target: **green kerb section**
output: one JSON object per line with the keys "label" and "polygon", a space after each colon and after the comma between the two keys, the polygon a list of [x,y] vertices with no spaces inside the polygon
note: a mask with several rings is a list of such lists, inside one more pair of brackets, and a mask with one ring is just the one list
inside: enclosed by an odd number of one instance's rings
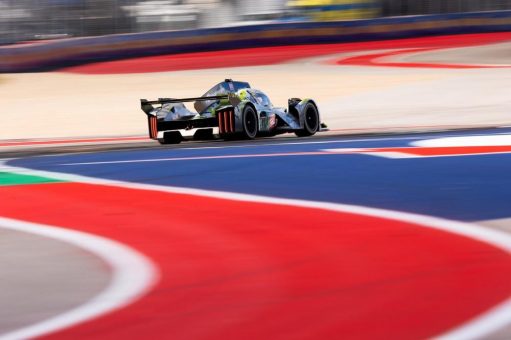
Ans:
{"label": "green kerb section", "polygon": [[48,183],[65,182],[63,181],[44,177],[29,175],[5,172],[0,172],[0,186],[20,185],[29,184],[39,184]]}

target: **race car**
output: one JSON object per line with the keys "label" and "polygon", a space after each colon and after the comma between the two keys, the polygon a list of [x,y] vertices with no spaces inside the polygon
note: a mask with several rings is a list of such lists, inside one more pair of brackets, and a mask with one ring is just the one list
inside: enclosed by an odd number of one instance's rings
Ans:
{"label": "race car", "polygon": [[[141,108],[148,117],[149,137],[157,141],[161,144],[175,144],[188,139],[210,139],[214,138],[233,139],[241,138],[248,139],[253,139],[259,136],[270,136],[282,133],[293,132],[300,137],[313,135],[322,128],[317,104],[311,99],[304,99],[292,98],[288,100],[288,109],[274,107],[266,94],[259,90],[252,89],[248,83],[227,79],[214,86],[201,97],[176,99],[172,98],[161,98],[157,100],[151,100],[141,99]],[[185,107],[184,102],[194,102],[195,113]]]}

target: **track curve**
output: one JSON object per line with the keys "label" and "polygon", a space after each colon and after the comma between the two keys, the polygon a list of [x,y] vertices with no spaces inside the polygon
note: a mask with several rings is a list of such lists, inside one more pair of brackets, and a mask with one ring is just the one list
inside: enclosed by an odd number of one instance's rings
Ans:
{"label": "track curve", "polygon": [[[85,337],[91,336],[137,338],[140,334],[181,338],[308,338],[344,336],[371,339],[382,334],[391,334],[397,338],[420,338],[438,335],[490,308],[508,296],[510,289],[505,280],[511,273],[511,256],[506,252],[470,239],[423,227],[429,224],[410,218],[410,222],[382,211],[367,215],[360,209],[341,206],[334,213],[326,204],[323,209],[307,209],[285,204],[273,207],[271,203],[251,203],[176,193],[138,190],[108,186],[71,183],[57,185],[47,184],[2,188],[2,195],[10,201],[0,209],[2,215],[78,229],[118,240],[142,251],[157,262],[162,272],[162,281],[146,298],[117,313],[52,336],[52,338]],[[38,200],[46,202],[26,212],[17,203],[21,198],[32,201]],[[47,214],[51,209],[69,201],[67,216]],[[111,229],[112,224],[124,227]],[[450,223],[439,221],[438,226]]]}
{"label": "track curve", "polygon": [[[85,231],[120,241],[144,253],[157,263],[162,273],[162,280],[148,296],[120,311],[53,335],[66,337],[161,335],[178,338],[262,338],[287,338],[291,335],[302,338],[333,337],[342,333],[345,337],[373,338],[386,333],[398,338],[421,337],[469,333],[486,336],[508,324],[508,301],[511,287],[506,279],[511,273],[510,238],[505,234],[468,224],[421,216],[335,203],[365,198],[367,205],[387,204],[414,212],[425,207],[420,186],[411,191],[407,203],[394,197],[394,193],[409,189],[414,176],[421,176],[424,185],[444,186],[435,176],[423,177],[425,173],[452,168],[452,175],[444,174],[445,183],[452,183],[454,175],[485,197],[475,182],[487,183],[478,165],[478,155],[465,156],[465,173],[461,174],[453,166],[459,157],[444,157],[426,167],[419,158],[392,160],[354,153],[367,148],[416,145],[437,139],[490,134],[490,131],[459,133],[313,141],[290,139],[286,142],[219,146],[77,154],[9,161],[10,165],[23,166],[33,175],[55,177],[72,182],[2,187],[0,191],[7,202],[0,209],[0,215]],[[458,190],[451,193],[464,199],[440,211],[431,204],[431,214],[451,216],[469,221],[507,216],[507,209],[489,198],[486,209],[472,210],[469,196],[481,209],[483,202],[468,191]],[[252,185],[282,198],[284,189],[292,197],[323,195],[327,202],[316,202],[232,193],[237,190],[253,192]],[[379,178],[377,183],[389,185],[386,189],[368,186],[368,182],[354,175],[364,169],[369,178]],[[394,162],[407,162],[407,176],[386,177],[402,165]],[[256,178],[270,169],[275,175],[268,180],[242,182],[242,178]],[[330,150],[334,146],[343,147],[347,152],[313,155],[313,150]],[[493,155],[501,168],[510,160],[509,152]],[[227,188],[231,193],[204,190],[204,179],[216,188]],[[314,170],[316,175],[316,185],[302,181]],[[380,197],[374,202],[362,190],[370,190]],[[66,215],[52,208],[66,204]],[[25,210],[25,202],[38,202]],[[341,168],[343,176],[331,175]],[[321,183],[329,179],[329,190]]]}
{"label": "track curve", "polygon": [[[166,148],[139,141],[146,128],[145,118],[133,105],[134,98],[158,96],[172,89],[174,96],[195,94],[197,88],[226,77],[245,79],[268,92],[279,104],[290,96],[317,97],[324,120],[336,131],[387,131],[392,127],[428,129],[450,126],[505,125],[509,120],[508,84],[511,73],[494,62],[456,59],[467,50],[474,55],[503,48],[511,38],[508,33],[347,44],[240,50],[217,53],[157,57],[96,64],[40,75],[7,75],[2,85],[12,89],[9,98],[0,98],[0,105],[12,108],[28,91],[35,94],[30,112],[0,126],[10,138],[33,138],[38,132],[62,137],[55,140],[13,140],[0,143],[5,157],[17,157],[21,148],[57,146],[52,152],[74,152],[68,155],[11,160],[8,164],[28,168],[28,173],[66,178],[71,182],[0,186],[0,215],[88,232],[120,241],[150,256],[162,270],[162,282],[147,296],[124,309],[52,335],[56,337],[123,337],[160,336],[210,338],[300,338],[334,337],[373,338],[386,334],[403,338],[445,335],[454,337],[495,336],[493,332],[509,324],[510,269],[509,236],[487,228],[509,228],[509,143],[472,148],[465,142],[480,134],[484,140],[495,140],[494,135],[511,135],[506,129],[453,133],[352,138],[333,135],[304,140],[291,138],[268,139],[252,143],[205,143]],[[89,144],[115,143],[113,135],[123,133],[126,151],[98,152]],[[463,142],[455,147],[426,146],[434,140],[459,136]],[[38,155],[43,149],[24,149],[25,156]],[[76,89],[80,90],[81,105],[76,106]],[[55,111],[55,97],[63,108]],[[104,145],[103,151],[122,147]],[[39,99],[37,93],[53,94]],[[273,197],[254,198],[254,194]]]}

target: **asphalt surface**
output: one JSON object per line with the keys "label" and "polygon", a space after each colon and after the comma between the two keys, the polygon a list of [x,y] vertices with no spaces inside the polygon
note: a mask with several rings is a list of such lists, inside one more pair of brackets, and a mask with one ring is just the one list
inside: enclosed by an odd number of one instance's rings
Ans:
{"label": "asphalt surface", "polygon": [[[6,165],[37,171],[46,171],[169,188],[187,188],[354,205],[432,216],[473,223],[498,224],[499,228],[507,228],[501,223],[509,220],[510,153],[484,150],[463,156],[471,149],[437,157],[385,158],[385,150],[408,149],[421,142],[463,137],[476,138],[477,143],[493,136],[511,136],[510,129],[495,129],[408,134],[352,136],[328,135],[302,139],[291,137],[232,142],[196,142],[174,146],[161,146],[157,144],[127,145],[128,149],[108,150],[114,146],[104,146],[95,151],[26,157],[9,161]],[[294,233],[297,228],[309,234],[308,239],[319,245],[327,238],[341,246],[348,236],[335,236],[313,224],[302,225],[304,212],[283,213],[277,208],[247,208],[246,217],[254,223],[280,221],[270,229],[261,224],[234,224],[237,230],[225,234],[232,211],[236,222],[246,207],[227,209],[227,203],[209,202],[199,196],[189,199],[145,193],[117,192],[98,187],[92,188],[72,183],[41,184],[4,187],[4,194],[11,202],[3,207],[2,215],[90,231],[123,242],[148,255],[162,271],[163,280],[151,295],[123,313],[118,312],[92,323],[60,333],[62,337],[106,334],[122,336],[115,324],[130,320],[134,332],[182,337],[190,334],[189,322],[201,324],[204,330],[196,336],[224,337],[225,328],[212,328],[207,320],[214,321],[218,309],[235,312],[219,301],[204,300],[208,307],[197,301],[195,287],[202,287],[214,296],[218,293],[217,280],[223,280],[239,265],[265,274],[250,274],[251,280],[271,280],[251,293],[264,301],[275,294],[273,282],[299,283],[310,275],[326,275],[335,280],[353,275],[345,272],[334,274],[324,262],[340,256],[349,258],[354,255],[327,251],[321,255],[307,246],[280,265],[283,254],[277,256],[266,242],[278,230]],[[500,260],[486,256],[493,251],[462,246],[459,239],[443,239],[447,234],[426,236],[412,228],[405,232],[391,227],[371,242],[402,242],[397,235],[416,243],[417,253],[410,257],[408,266],[423,273],[415,278],[413,287],[403,288],[403,296],[393,296],[408,279],[393,277],[397,286],[389,287],[390,305],[407,295],[410,305],[403,311],[421,325],[416,333],[401,324],[402,336],[430,336],[442,334],[456,326],[469,315],[473,317],[501,299],[510,288],[497,275],[506,275],[505,256]],[[227,287],[229,303],[244,305],[248,310],[233,318],[227,327],[240,337],[255,326],[261,336],[271,331],[285,338],[288,322],[296,325],[298,315],[288,310],[290,320],[274,327],[248,316],[260,308],[245,299],[245,281]],[[336,327],[328,326],[329,331],[362,332],[332,305],[323,305],[319,300],[301,305],[296,311],[320,307],[338,317]],[[373,310],[369,301],[359,300],[361,314],[356,318],[379,329],[380,322],[389,326],[389,321]],[[445,272],[429,272],[430,263],[413,264],[439,246],[448,251],[441,258]],[[303,255],[312,263],[311,272],[293,275],[292,282],[283,276],[292,261],[304,261]],[[379,263],[378,245],[359,251],[375,253],[369,262],[382,269],[373,271],[378,278],[398,269],[386,269],[390,262]],[[160,317],[174,326],[169,329],[158,323],[140,324],[134,316],[151,317],[153,308]],[[179,303],[197,316],[189,318],[187,312],[175,308],[170,315],[153,302],[156,295],[163,305]],[[301,332],[310,336],[321,334],[317,321],[310,320]],[[442,300],[416,300],[416,289],[428,290]],[[473,275],[480,276],[477,286],[460,287],[456,280],[466,280]],[[461,293],[479,297],[476,303],[462,300],[450,287]],[[203,282],[203,268],[215,268],[214,277]],[[452,254],[451,242],[461,252],[454,265],[449,258]],[[26,198],[24,204],[33,207],[30,211],[18,210],[20,196]],[[64,214],[50,212],[53,206],[61,206],[67,202]],[[350,223],[338,222],[346,231],[358,233]],[[266,306],[263,312],[268,316],[280,309]],[[205,254],[189,253],[188,242]],[[433,278],[439,283],[425,285],[421,277]],[[256,245],[253,234],[268,234]],[[476,267],[466,268],[473,256],[478,258]],[[205,229],[198,216],[210,221],[211,227]],[[233,264],[222,255],[228,248],[229,258],[240,260]],[[244,294],[233,296],[232,287],[239,287]],[[190,277],[186,268],[189,264],[197,272]],[[326,292],[318,280],[315,292]],[[458,272],[460,267],[470,271],[470,276]],[[181,293],[182,286],[193,290],[188,294]],[[163,226],[142,226],[142,221]],[[399,246],[396,250],[411,251],[407,247]],[[42,198],[47,196],[47,202],[34,203]],[[336,283],[341,287],[347,283],[342,280]],[[455,273],[456,277],[444,277],[448,273]],[[425,313],[414,310],[419,307],[424,308]],[[393,328],[384,330],[397,335]],[[345,299],[340,294],[331,299]],[[363,264],[353,262],[354,269]],[[447,318],[442,309],[454,317]],[[219,256],[207,255],[211,250]],[[246,322],[248,328],[238,327]],[[372,294],[371,289],[362,295]]]}
{"label": "asphalt surface", "polygon": [[[225,141],[182,143],[176,146],[161,146],[156,143],[140,145],[136,147],[128,145],[126,150],[108,150],[114,146],[102,146],[99,153],[87,148],[86,153],[67,153],[63,156],[41,157],[25,157],[7,163],[11,165],[35,169],[134,182],[266,195],[281,197],[310,199],[318,201],[330,201],[412,212],[466,221],[498,219],[510,217],[507,203],[511,200],[508,190],[503,189],[510,183],[503,160],[507,156],[501,154],[472,157],[440,157],[428,159],[393,160],[363,155],[306,155],[293,157],[293,153],[312,153],[335,148],[384,148],[409,146],[412,142],[449,136],[507,134],[509,129],[474,130],[413,134],[402,134],[347,136],[332,135],[301,139],[290,137],[260,139],[255,141]],[[267,158],[261,163],[259,156],[274,154],[280,156]],[[221,159],[230,156],[242,158]],[[263,180],[267,176],[271,176],[271,180]],[[464,183],[470,178],[470,186]]]}
{"label": "asphalt surface", "polygon": [[0,223],[0,269],[3,278],[0,283],[0,334],[6,333],[66,312],[76,307],[101,292],[111,279],[110,270],[102,261],[92,254],[79,250],[74,246],[67,243],[36,235],[7,229]]}

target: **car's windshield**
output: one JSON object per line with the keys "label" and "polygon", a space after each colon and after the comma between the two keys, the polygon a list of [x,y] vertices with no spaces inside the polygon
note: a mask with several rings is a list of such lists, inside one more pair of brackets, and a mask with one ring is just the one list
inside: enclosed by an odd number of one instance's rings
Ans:
{"label": "car's windshield", "polygon": [[262,92],[258,90],[251,90],[250,92],[251,94],[260,105],[271,107],[272,105],[267,95],[266,95]]}
{"label": "car's windshield", "polygon": [[227,90],[222,86],[223,84],[224,83],[219,83],[221,84],[218,84],[213,87],[204,94],[203,97],[208,96],[215,96],[220,95],[227,94]]}

